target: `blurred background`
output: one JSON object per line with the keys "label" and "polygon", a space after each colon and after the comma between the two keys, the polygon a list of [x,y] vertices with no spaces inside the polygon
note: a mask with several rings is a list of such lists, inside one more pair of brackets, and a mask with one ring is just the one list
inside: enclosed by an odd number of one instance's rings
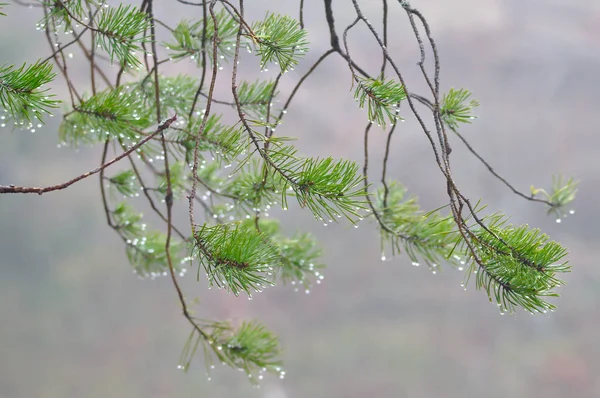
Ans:
{"label": "blurred background", "polygon": [[[209,381],[201,359],[185,374],[175,368],[189,330],[169,279],[141,280],[133,275],[120,240],[105,223],[97,178],[87,179],[64,191],[42,195],[0,195],[0,397],[213,397],[363,397],[369,394],[379,397],[532,397],[600,397],[600,344],[596,336],[600,327],[600,280],[596,262],[600,253],[596,196],[600,185],[600,138],[596,116],[600,102],[600,1],[567,2],[554,0],[497,0],[417,1],[413,3],[429,19],[442,61],[441,80],[444,92],[451,87],[470,89],[481,104],[475,122],[461,131],[497,171],[525,193],[531,185],[550,188],[552,174],[562,173],[582,181],[573,214],[560,223],[545,214],[545,208],[518,198],[497,181],[456,141],[452,146],[455,178],[464,193],[512,216],[512,221],[538,227],[569,248],[573,273],[566,275],[556,313],[533,316],[524,312],[504,317],[472,283],[465,292],[460,285],[464,274],[446,267],[434,276],[426,267],[413,267],[405,256],[382,262],[377,228],[365,221],[356,229],[344,224],[324,226],[300,211],[286,212],[282,220],[287,231],[308,230],[318,236],[325,249],[325,280],[307,295],[288,286],[269,289],[250,301],[210,290],[189,273],[182,281],[188,296],[201,298],[196,313],[205,318],[259,319],[281,337],[286,378],[266,377],[259,389],[251,386],[243,374],[217,366]],[[304,155],[345,157],[362,162],[362,136],[367,114],[357,109],[352,97],[348,68],[340,58],[329,58],[308,81],[296,98],[277,134],[299,137],[296,144]],[[97,166],[100,148],[57,149],[59,116],[34,133],[0,128],[0,185],[50,185],[67,180]],[[444,185],[427,140],[410,119],[396,131],[389,176],[401,180],[427,210],[446,204]],[[19,64],[48,56],[45,36],[34,28],[41,11],[10,4],[0,20],[0,63]],[[406,18],[393,0],[389,49],[406,75],[410,91],[427,94],[416,65],[419,53]],[[281,88],[285,96],[308,67],[328,48],[329,40],[321,0],[306,3],[305,20],[312,48],[296,71],[285,76]],[[358,62],[375,72],[381,59],[364,27],[350,34],[351,50]],[[156,13],[169,23],[199,17],[201,11],[167,0],[156,3]],[[267,9],[297,15],[297,2],[254,1],[246,3],[249,19],[262,17]],[[338,33],[354,18],[350,1],[334,1]],[[360,2],[371,21],[380,21],[381,1]],[[385,132],[373,132],[371,157],[382,156]],[[87,68],[70,72],[85,86]],[[192,63],[177,63],[172,72],[192,71]],[[65,95],[64,81],[58,78],[53,90]],[[275,78],[274,70],[262,77]]]}

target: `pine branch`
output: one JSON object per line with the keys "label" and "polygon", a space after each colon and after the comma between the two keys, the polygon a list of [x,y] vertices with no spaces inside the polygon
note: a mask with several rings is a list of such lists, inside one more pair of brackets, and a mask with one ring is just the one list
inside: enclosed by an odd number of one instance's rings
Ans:
{"label": "pine branch", "polygon": [[387,242],[391,245],[392,255],[403,248],[415,266],[424,261],[433,271],[437,272],[437,267],[444,262],[448,262],[462,270],[465,262],[459,255],[455,254],[455,249],[460,240],[460,236],[456,229],[456,225],[452,216],[443,216],[439,213],[439,209],[426,213],[422,212],[415,198],[405,198],[406,192],[405,188],[397,181],[387,182],[387,188],[383,187],[377,190],[373,204],[375,212],[378,216],[381,224],[382,243]]}
{"label": "pine branch", "polygon": [[473,100],[467,102],[472,93],[465,89],[456,90],[452,87],[447,94],[445,94],[442,100],[440,112],[443,121],[452,129],[457,129],[460,123],[470,123],[475,117],[471,112],[473,108],[479,106],[479,101]]}
{"label": "pine branch", "polygon": [[[205,27],[204,20],[195,22],[184,20],[180,21],[176,28],[172,32],[172,41],[163,43],[163,46],[170,51],[170,57],[175,60],[179,60],[189,58],[194,61],[200,66],[202,62],[202,52],[211,47],[216,35],[215,30],[215,23],[212,18],[208,18]],[[228,61],[233,55],[233,49],[238,27],[237,23],[229,13],[222,9],[214,14],[218,29],[217,52],[220,60]],[[205,51],[212,63],[212,51]],[[201,40],[205,34],[204,42]]]}
{"label": "pine branch", "polygon": [[554,290],[565,283],[556,277],[557,273],[570,272],[567,262],[558,263],[568,253],[561,245],[549,240],[548,236],[535,229],[524,226],[515,227],[506,223],[506,218],[501,215],[495,215],[489,218],[487,229],[475,229],[473,242],[477,245],[476,253],[477,259],[466,251],[471,263],[470,272],[477,273],[476,284],[478,289],[482,288],[486,290],[490,301],[495,300],[502,312],[514,312],[518,306],[530,312],[544,312],[555,309],[554,305],[546,301],[546,297],[559,297]]}
{"label": "pine branch", "polygon": [[251,117],[255,119],[262,117],[267,113],[267,109],[269,104],[278,93],[274,91],[275,83],[272,81],[261,81],[251,82],[241,81],[237,90],[242,110]]}
{"label": "pine branch", "polygon": [[127,86],[122,86],[115,89],[109,89],[82,101],[79,105],[75,106],[74,111],[66,115],[59,129],[59,136],[62,142],[77,146],[81,144],[91,144],[102,142],[106,139],[126,139],[132,141],[138,140],[141,135],[141,131],[151,126],[153,122],[153,109],[145,105],[142,97],[134,90]]}
{"label": "pine branch", "polygon": [[25,122],[32,123],[33,117],[43,123],[43,115],[51,115],[51,109],[57,108],[61,101],[52,99],[55,96],[48,94],[49,89],[43,89],[44,85],[50,83],[56,75],[52,70],[52,65],[48,62],[38,62],[28,65],[24,64],[18,69],[11,65],[6,65],[0,66],[0,104],[7,110],[9,115],[17,124]]}
{"label": "pine branch", "polygon": [[399,112],[399,106],[402,101],[406,99],[406,93],[403,87],[399,84],[392,80],[365,78],[355,76],[355,81],[357,85],[354,95],[355,99],[362,110],[367,105],[369,121],[374,122],[379,126],[385,126],[388,122],[393,125],[400,119]]}
{"label": "pine branch", "polygon": [[[260,219],[258,222],[258,229],[265,235],[269,237],[271,243],[278,247],[280,259],[279,268],[276,270],[278,279],[285,284],[298,285],[302,285],[308,293],[311,283],[314,278],[319,285],[324,278],[321,271],[326,267],[319,260],[322,254],[322,250],[317,243],[316,239],[310,233],[297,233],[290,237],[283,236],[280,232],[280,225],[277,220],[269,219]],[[248,219],[243,223],[249,228],[255,227],[255,220]],[[296,286],[295,291],[299,290]]]}
{"label": "pine branch", "polygon": [[293,68],[298,62],[299,58],[308,50],[308,42],[306,38],[306,33],[295,19],[285,16],[274,14],[267,14],[264,20],[256,22],[252,27],[252,31],[249,35],[256,45],[257,54],[261,57],[261,69],[265,69],[269,63],[273,62],[279,66],[283,74]]}
{"label": "pine branch", "polygon": [[190,368],[191,363],[200,345],[203,346],[205,363],[208,370],[214,368],[214,358],[219,362],[232,368],[244,371],[252,383],[258,383],[263,377],[264,372],[278,373],[281,379],[286,373],[280,369],[281,362],[279,358],[281,351],[277,337],[256,321],[251,322],[243,322],[238,328],[234,328],[229,322],[199,322],[199,326],[193,329],[185,345],[181,355],[178,367],[186,371]]}
{"label": "pine branch", "polygon": [[243,291],[251,296],[253,292],[260,292],[266,287],[274,285],[270,278],[278,262],[277,250],[273,245],[266,243],[263,235],[253,229],[246,228],[239,224],[222,224],[210,227],[206,224],[198,229],[194,238],[196,255],[206,272],[210,285],[220,288],[225,288],[237,296]]}

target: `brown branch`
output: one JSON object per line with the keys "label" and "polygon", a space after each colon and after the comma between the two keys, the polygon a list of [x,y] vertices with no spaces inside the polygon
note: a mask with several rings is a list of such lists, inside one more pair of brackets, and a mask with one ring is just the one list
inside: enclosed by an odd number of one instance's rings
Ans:
{"label": "brown branch", "polygon": [[11,193],[18,193],[22,194],[31,193],[36,193],[40,195],[44,193],[65,189],[77,182],[97,173],[126,157],[157,135],[167,129],[177,119],[177,115],[175,115],[161,123],[155,131],[138,143],[131,147],[125,152],[97,168],[80,175],[64,183],[52,186],[44,187],[27,187],[11,185],[7,186],[0,186],[0,194]]}

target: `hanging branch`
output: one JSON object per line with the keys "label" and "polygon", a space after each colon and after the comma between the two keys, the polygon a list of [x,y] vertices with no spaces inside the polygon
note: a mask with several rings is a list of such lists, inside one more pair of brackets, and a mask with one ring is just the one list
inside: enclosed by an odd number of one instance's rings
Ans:
{"label": "hanging branch", "polygon": [[[383,261],[387,252],[406,253],[414,265],[426,264],[435,274],[445,263],[465,272],[465,284],[475,274],[475,283],[502,312],[514,312],[518,307],[535,313],[555,308],[546,298],[557,296],[555,289],[564,283],[557,275],[571,270],[564,260],[566,250],[535,228],[509,225],[503,213],[483,214],[485,206],[464,196],[452,175],[451,142],[456,136],[493,176],[521,198],[546,205],[550,213],[563,217],[577,190],[577,181],[556,177],[550,190],[532,187],[530,195],[521,192],[495,171],[460,131],[462,125],[472,123],[478,103],[467,89],[440,90],[441,62],[431,26],[423,14],[406,1],[382,2],[381,22],[367,20],[357,0],[348,1],[356,16],[338,37],[332,0],[322,0],[330,45],[296,81],[286,99],[280,99],[283,83],[294,78],[288,73],[301,63],[309,47],[305,25],[305,1],[298,0],[298,19],[269,12],[260,20],[247,20],[243,0],[177,1],[201,10],[198,19],[182,20],[171,28],[155,14],[154,0],[143,0],[139,7],[121,4],[110,7],[92,0],[37,1],[44,15],[40,23],[50,47],[50,57],[27,66],[0,65],[0,103],[9,119],[22,126],[53,112],[60,102],[44,87],[56,78],[50,60],[55,64],[69,91],[70,105],[59,128],[60,145],[103,145],[99,167],[63,183],[46,187],[0,186],[0,193],[43,193],[64,189],[94,174],[99,175],[102,204],[109,227],[123,240],[127,257],[138,277],[171,277],[182,311],[192,329],[181,356],[179,368],[187,371],[201,347],[209,369],[215,361],[246,372],[252,382],[258,382],[266,371],[283,375],[278,338],[255,321],[234,324],[196,318],[178,279],[185,274],[188,265],[197,267],[197,278],[203,273],[211,286],[250,296],[280,282],[309,290],[311,281],[322,282],[321,249],[312,235],[300,232],[287,236],[280,233],[280,223],[268,216],[274,206],[287,210],[290,195],[324,225],[344,218],[355,224],[369,216],[379,226]],[[363,165],[343,159],[302,157],[287,137],[280,135],[280,126],[299,90],[333,53],[347,62],[353,94],[359,108],[367,108],[368,123],[363,132]],[[447,200],[440,208],[425,212],[391,174],[392,139],[401,128],[397,122],[413,116],[432,148],[433,158],[444,178]],[[400,64],[391,51],[390,21],[403,21],[394,12],[405,15],[419,50],[418,64],[427,93],[411,92]],[[361,25],[366,27],[380,51],[381,61],[375,73],[369,73],[372,65],[361,65],[350,50],[349,31]],[[70,58],[64,50],[78,47],[88,62],[91,94],[87,94],[70,79]],[[377,186],[370,184],[369,171],[373,162],[370,139],[377,126],[387,131]],[[241,80],[238,75],[250,56],[258,56],[259,70],[278,69],[275,79]],[[160,221],[159,228],[148,227],[141,212],[128,199],[141,194]],[[217,77],[231,64],[231,95],[216,97]],[[195,75],[166,76],[169,64],[187,61],[200,70]],[[187,199],[188,228],[175,224],[174,213]],[[108,176],[106,168],[126,158],[128,167]],[[123,149],[108,161],[111,148]],[[116,61],[116,72],[103,67]],[[59,31],[69,37],[63,44]],[[167,113],[176,115],[160,121]]]}

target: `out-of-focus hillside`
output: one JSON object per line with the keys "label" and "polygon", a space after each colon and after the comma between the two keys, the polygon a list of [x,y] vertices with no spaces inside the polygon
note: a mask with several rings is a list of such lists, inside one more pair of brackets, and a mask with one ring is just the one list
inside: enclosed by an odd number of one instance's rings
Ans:
{"label": "out-of-focus hillside", "polygon": [[[357,230],[344,225],[324,226],[299,212],[285,212],[286,229],[310,229],[326,245],[326,279],[307,295],[286,287],[268,290],[249,301],[211,290],[191,277],[183,283],[189,297],[200,296],[199,315],[210,318],[259,318],[279,334],[285,347],[286,379],[267,378],[260,389],[253,389],[240,373],[217,369],[209,383],[201,360],[185,375],[175,368],[188,331],[169,280],[141,281],[131,273],[120,241],[105,224],[95,177],[63,191],[42,196],[0,196],[0,397],[15,398],[45,397],[75,398],[84,397],[333,397],[533,397],[561,398],[574,393],[579,398],[600,396],[600,344],[596,343],[600,322],[600,277],[595,263],[600,253],[596,196],[600,185],[600,136],[596,116],[600,103],[600,1],[588,0],[574,2],[501,0],[415,1],[411,2],[428,17],[440,51],[443,87],[466,87],[482,104],[474,123],[463,130],[475,148],[504,176],[525,192],[530,185],[550,186],[552,174],[574,175],[582,182],[574,214],[559,224],[545,215],[545,209],[519,199],[498,182],[456,142],[452,156],[456,179],[465,193],[513,216],[512,221],[539,227],[569,248],[573,271],[562,290],[557,312],[539,317],[523,313],[504,318],[472,285],[465,292],[460,286],[462,274],[448,269],[433,276],[425,267],[414,268],[404,256],[382,263],[377,230],[365,222]],[[297,145],[307,155],[345,157],[362,160],[362,129],[367,115],[355,110],[346,64],[332,57],[302,88],[278,133],[299,138]],[[34,134],[0,128],[0,184],[47,185],[65,180],[97,166],[97,149],[82,148],[77,152],[57,147],[57,117]],[[426,139],[409,120],[395,136],[391,175],[403,182],[429,210],[445,204],[444,187]],[[20,63],[48,55],[43,35],[34,29],[40,11],[11,4],[0,22],[0,63]],[[405,17],[399,11],[390,32],[390,51],[396,55],[414,91],[424,89],[416,66],[418,51]],[[282,91],[291,89],[295,81],[328,46],[322,3],[306,2],[305,18],[312,45],[306,60],[282,82]],[[375,71],[379,61],[370,36],[352,33],[352,52]],[[267,5],[296,16],[295,3],[261,1],[246,2],[249,15],[262,16]],[[165,14],[168,23],[193,14],[173,0],[156,3],[156,12]],[[354,18],[347,1],[335,1],[338,30]],[[362,1],[370,19],[379,21],[380,2]],[[383,133],[373,141],[373,157],[382,153]],[[72,70],[76,78],[85,81],[88,70]],[[173,72],[193,69],[180,62]]]}

